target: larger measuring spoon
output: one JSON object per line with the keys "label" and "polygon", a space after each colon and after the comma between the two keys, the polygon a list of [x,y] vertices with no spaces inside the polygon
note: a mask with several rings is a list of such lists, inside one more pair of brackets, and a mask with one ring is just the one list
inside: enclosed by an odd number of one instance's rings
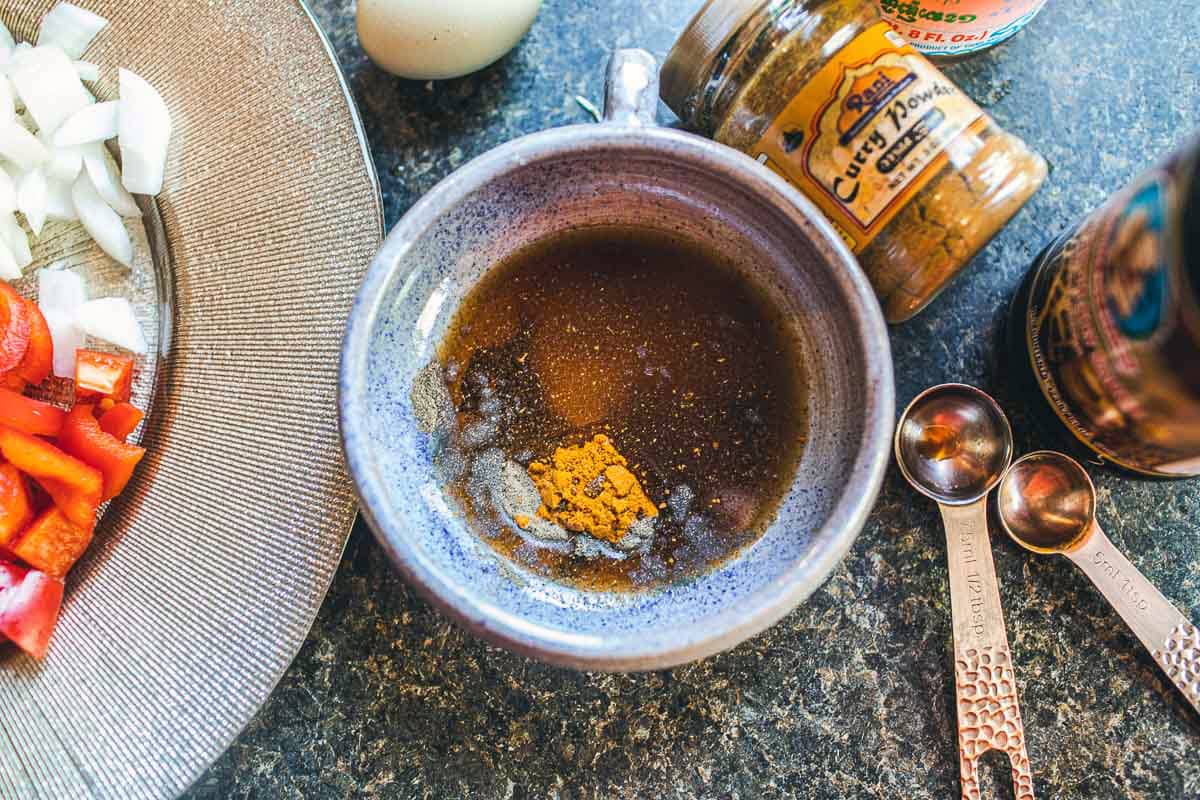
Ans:
{"label": "larger measuring spoon", "polygon": [[943,384],[924,391],[905,409],[896,432],[895,451],[901,471],[913,487],[938,503],[945,524],[954,639],[958,734],[962,799],[980,799],[978,761],[983,754],[992,749],[1008,753],[1016,800],[1033,800],[1034,793],[1014,670],[1003,617],[987,526],[987,494],[996,486],[1012,458],[1012,432],[1005,414],[991,397],[976,388],[961,384]]}
{"label": "larger measuring spoon", "polygon": [[997,495],[1001,521],[1008,534],[1021,546],[1038,553],[1056,553],[1064,555],[1082,569],[1127,624],[1194,708],[1200,711],[1200,636],[1196,627],[1159,592],[1110,541],[1096,521],[1096,490],[1083,466],[1068,456],[1051,450],[1027,454],[1012,465],[1003,478]]}

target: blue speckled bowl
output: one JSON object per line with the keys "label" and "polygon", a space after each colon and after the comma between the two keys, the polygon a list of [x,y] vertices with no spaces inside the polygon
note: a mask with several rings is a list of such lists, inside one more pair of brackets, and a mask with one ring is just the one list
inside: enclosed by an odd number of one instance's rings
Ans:
{"label": "blue speckled bowl", "polygon": [[[894,407],[892,365],[884,321],[871,288],[849,252],[813,206],[785,182],[734,150],[685,133],[659,128],[604,124],[556,129],[516,140],[471,162],[436,186],[396,225],[370,268],[352,311],[341,365],[340,408],[345,453],[367,520],[405,578],[441,609],[477,634],[506,648],[551,662],[587,669],[634,670],[672,666],[726,649],[771,625],[813,592],[848,551],[875,500],[889,456]],[[488,268],[522,246],[557,230],[581,225],[630,223],[660,227],[708,242],[761,283],[797,323],[811,395],[809,442],[774,522],[757,542],[708,574],[652,592],[616,594],[583,591],[551,581],[501,558],[469,528],[454,501],[435,478],[430,443],[417,424],[409,398],[414,377],[433,357],[459,303]]]}

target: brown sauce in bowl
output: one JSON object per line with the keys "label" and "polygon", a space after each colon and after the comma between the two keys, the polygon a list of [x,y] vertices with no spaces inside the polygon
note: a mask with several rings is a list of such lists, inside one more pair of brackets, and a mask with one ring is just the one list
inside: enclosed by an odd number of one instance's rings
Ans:
{"label": "brown sauce in bowl", "polygon": [[[451,486],[475,528],[495,550],[525,568],[580,587],[618,591],[638,589],[686,577],[713,566],[754,540],[768,525],[794,477],[807,430],[804,374],[794,330],[758,285],[714,253],[666,233],[633,227],[596,227],[558,234],[514,254],[486,274],[461,305],[439,352],[440,368],[454,411],[454,458],[469,465],[458,470]],[[579,553],[577,549],[539,546],[498,508],[469,466],[473,454],[501,451],[507,461],[525,466],[561,448],[585,443],[603,433],[618,449],[658,511],[652,543],[627,553]]]}

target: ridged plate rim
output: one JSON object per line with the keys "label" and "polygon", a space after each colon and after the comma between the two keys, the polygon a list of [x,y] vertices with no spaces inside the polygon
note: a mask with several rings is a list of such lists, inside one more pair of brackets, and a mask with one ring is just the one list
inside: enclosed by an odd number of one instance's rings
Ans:
{"label": "ridged plate rim", "polygon": [[[346,110],[355,132],[368,178],[373,188],[373,197],[376,206],[377,236],[381,243],[386,231],[381,185],[361,115],[332,42],[305,0],[292,0],[316,33],[342,92]],[[288,646],[292,656],[274,678],[267,693],[256,703],[253,712],[233,734],[220,743],[218,752],[193,775],[187,787],[177,797],[187,792],[229,748],[248,724],[267,702],[290,667],[312,628],[337,573],[336,564],[324,584],[318,601],[308,610],[304,637]],[[353,507],[346,520],[339,523],[341,542],[338,559],[339,565],[359,511]],[[343,462],[345,485],[342,491],[357,503],[357,496],[350,477]],[[333,405],[328,412],[338,418],[340,439],[340,417],[338,405]],[[335,362],[334,371],[338,373],[339,365]]]}

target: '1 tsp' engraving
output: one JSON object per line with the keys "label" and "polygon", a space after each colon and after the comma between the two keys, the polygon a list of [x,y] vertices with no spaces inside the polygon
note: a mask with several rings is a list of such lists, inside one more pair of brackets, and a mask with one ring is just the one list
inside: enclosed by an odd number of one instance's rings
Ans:
{"label": "'1 tsp' engraving", "polygon": [[1112,563],[1103,551],[1096,551],[1093,555],[1093,562],[1097,565],[1101,566],[1105,573],[1117,582],[1121,592],[1128,600],[1133,607],[1140,611],[1146,611],[1148,607],[1148,602],[1137,590],[1134,586],[1131,578],[1123,574],[1119,567]]}

